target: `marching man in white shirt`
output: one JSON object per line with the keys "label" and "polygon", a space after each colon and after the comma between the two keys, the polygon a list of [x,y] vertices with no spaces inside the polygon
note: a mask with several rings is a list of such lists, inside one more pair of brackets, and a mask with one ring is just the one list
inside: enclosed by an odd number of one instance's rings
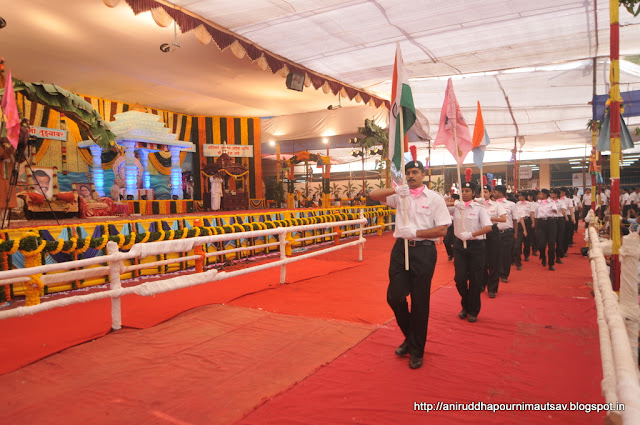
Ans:
{"label": "marching man in white shirt", "polygon": [[454,245],[454,262],[456,287],[461,297],[462,310],[458,314],[460,319],[467,319],[470,323],[475,323],[481,307],[480,297],[485,256],[485,235],[491,231],[492,223],[483,206],[473,200],[477,190],[477,185],[471,181],[462,185],[461,194],[462,200],[456,201],[455,205],[449,209],[453,217],[454,231],[456,238]]}
{"label": "marching man in white shirt", "polygon": [[557,203],[553,202],[548,198],[550,193],[548,189],[542,189],[538,194],[539,201],[534,206],[531,216],[533,220],[532,227],[536,229],[536,239],[538,244],[539,256],[543,267],[547,265],[546,255],[548,254],[549,262],[549,270],[555,270],[554,264],[555,258],[556,230],[556,225],[554,216],[558,208]]}
{"label": "marching man in white shirt", "polygon": [[483,273],[482,292],[486,287],[488,290],[488,297],[495,298],[499,286],[500,268],[501,263],[500,258],[500,245],[501,243],[497,223],[502,223],[506,222],[506,213],[501,205],[491,199],[492,186],[486,184],[483,188],[483,201],[481,205],[483,205],[492,223],[492,230],[486,236],[485,265],[483,269]]}
{"label": "marching man in white shirt", "polygon": [[506,194],[506,185],[497,185],[492,192],[495,199],[504,209],[507,216],[506,222],[502,223],[498,223],[498,228],[500,235],[501,242],[500,257],[501,262],[500,271],[500,278],[502,282],[507,283],[510,271],[513,253],[513,245],[516,238],[517,240],[517,224],[519,217],[515,203],[510,201],[505,198]]}

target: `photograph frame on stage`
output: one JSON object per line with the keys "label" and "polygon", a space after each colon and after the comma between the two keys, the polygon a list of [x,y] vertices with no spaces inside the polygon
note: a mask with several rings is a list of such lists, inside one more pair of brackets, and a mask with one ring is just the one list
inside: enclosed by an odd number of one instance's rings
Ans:
{"label": "photograph frame on stage", "polygon": [[91,182],[80,181],[82,182],[73,182],[72,185],[73,189],[77,191],[79,198],[86,200],[94,200],[94,196],[95,188],[94,184]]}
{"label": "photograph frame on stage", "polygon": [[[29,174],[27,180],[28,187],[30,191],[40,193],[50,200],[53,198],[55,188],[57,193],[57,169],[54,167],[31,167],[32,174]],[[40,190],[44,189],[46,186],[46,190]]]}

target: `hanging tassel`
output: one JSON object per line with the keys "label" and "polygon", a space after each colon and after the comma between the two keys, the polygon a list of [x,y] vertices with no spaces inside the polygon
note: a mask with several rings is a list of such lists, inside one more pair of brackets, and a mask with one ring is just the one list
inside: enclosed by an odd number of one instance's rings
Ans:
{"label": "hanging tassel", "polygon": [[492,187],[495,187],[497,183],[497,181],[498,180],[494,179],[492,181]]}

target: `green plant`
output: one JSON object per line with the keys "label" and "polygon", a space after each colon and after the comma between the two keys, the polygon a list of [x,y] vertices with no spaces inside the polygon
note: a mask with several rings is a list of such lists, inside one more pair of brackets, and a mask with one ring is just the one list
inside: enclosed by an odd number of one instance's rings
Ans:
{"label": "green plant", "polygon": [[431,181],[430,189],[439,193],[444,194],[444,180],[440,177],[438,177],[436,181]]}
{"label": "green plant", "polygon": [[629,13],[630,13],[634,16],[638,16],[639,13],[640,15],[640,0],[619,0],[619,4],[625,7]]}
{"label": "green plant", "polygon": [[337,183],[332,183],[331,186],[331,194],[332,194],[334,198],[340,198],[340,197],[342,190]]}
{"label": "green plant", "polygon": [[346,185],[343,186],[345,196],[348,198],[351,198],[354,193],[355,193],[356,189],[354,185],[353,185],[350,180]]}
{"label": "green plant", "polygon": [[276,202],[276,206],[278,207],[283,203],[285,199],[284,192],[284,187],[283,182],[279,182],[274,185],[273,191],[274,193],[274,201]]}

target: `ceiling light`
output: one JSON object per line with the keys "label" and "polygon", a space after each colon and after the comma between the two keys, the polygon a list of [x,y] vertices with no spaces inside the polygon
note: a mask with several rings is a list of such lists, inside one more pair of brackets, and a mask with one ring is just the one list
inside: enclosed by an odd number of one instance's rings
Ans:
{"label": "ceiling light", "polygon": [[180,48],[180,44],[178,43],[177,36],[177,26],[175,20],[174,21],[174,42],[172,43],[164,43],[160,45],[160,50],[165,53],[170,53]]}

